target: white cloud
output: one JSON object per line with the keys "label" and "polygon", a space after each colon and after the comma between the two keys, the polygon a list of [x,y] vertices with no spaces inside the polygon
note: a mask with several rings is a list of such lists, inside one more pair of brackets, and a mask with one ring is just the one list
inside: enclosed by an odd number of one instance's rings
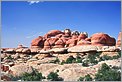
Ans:
{"label": "white cloud", "polygon": [[29,3],[29,5],[31,5],[35,3],[39,3],[41,1],[28,1]]}

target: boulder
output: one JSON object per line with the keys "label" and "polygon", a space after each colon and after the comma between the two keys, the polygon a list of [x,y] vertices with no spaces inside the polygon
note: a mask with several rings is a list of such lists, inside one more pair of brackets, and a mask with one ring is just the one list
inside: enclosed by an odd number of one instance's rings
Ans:
{"label": "boulder", "polygon": [[10,48],[5,51],[3,52],[10,53],[14,53],[15,51],[15,49],[14,48]]}
{"label": "boulder", "polygon": [[47,39],[44,43],[44,50],[52,49],[51,48],[51,46],[49,42],[49,39]]}
{"label": "boulder", "polygon": [[31,53],[31,50],[28,48],[24,48],[22,51],[22,53],[27,53],[27,54]]}
{"label": "boulder", "polygon": [[10,66],[9,65],[5,65],[5,64],[1,67],[3,68],[2,71],[7,72],[8,71]]}
{"label": "boulder", "polygon": [[67,48],[54,48],[48,51],[50,51],[56,53],[66,53],[67,52]]}
{"label": "boulder", "polygon": [[64,32],[64,37],[71,37],[71,30],[69,29],[65,29]]}
{"label": "boulder", "polygon": [[[50,44],[51,48],[54,46],[55,46],[55,42],[58,40],[58,38],[49,38],[47,39],[49,41],[49,44]],[[49,40],[48,39],[49,39]]]}
{"label": "boulder", "polygon": [[83,40],[79,40],[81,41],[78,41],[77,45],[91,45],[91,42],[89,41]]}
{"label": "boulder", "polygon": [[16,53],[22,53],[23,49],[24,48],[17,48],[16,51]]}
{"label": "boulder", "polygon": [[101,50],[102,51],[107,52],[105,51],[110,52],[116,52],[120,51],[120,49],[114,46],[103,46]]}
{"label": "boulder", "polygon": [[66,47],[72,47],[76,45],[77,43],[77,39],[69,39],[66,43]]}
{"label": "boulder", "polygon": [[2,53],[1,56],[1,58],[3,58],[7,57],[7,54],[6,53]]}
{"label": "boulder", "polygon": [[59,34],[64,34],[64,33],[58,30],[52,30],[50,31],[46,34],[44,36],[46,39],[52,37],[54,37]]}
{"label": "boulder", "polygon": [[65,35],[63,34],[59,34],[54,37],[59,38],[60,38]]}
{"label": "boulder", "polygon": [[10,74],[12,74],[14,76],[21,76],[23,73],[28,72],[26,73],[31,73],[32,72],[32,68],[26,64],[22,63],[21,64],[15,65],[11,67],[10,68],[10,72],[9,70]]}
{"label": "boulder", "polygon": [[40,37],[34,39],[33,41],[32,39],[31,46],[36,46],[43,47],[44,43],[43,37],[42,36],[38,36]]}
{"label": "boulder", "polygon": [[79,41],[83,39],[86,39],[87,37],[87,35],[85,34],[80,34],[78,38],[78,42]]}
{"label": "boulder", "polygon": [[102,52],[100,56],[101,57],[105,55],[113,57],[114,56],[116,56],[120,54],[117,52]]}
{"label": "boulder", "polygon": [[95,52],[99,49],[95,46],[89,45],[84,45],[80,46],[75,46],[68,49],[68,52]]}
{"label": "boulder", "polygon": [[49,50],[45,50],[43,49],[38,52],[41,54],[48,54],[53,52]]}
{"label": "boulder", "polygon": [[115,39],[106,34],[102,33],[95,33],[97,34],[93,34],[91,37],[91,41],[92,45],[97,45],[108,46],[106,45],[111,46],[115,46],[116,42]]}
{"label": "boulder", "polygon": [[55,44],[54,48],[63,48],[65,46],[65,42],[61,39],[60,39],[56,41]]}
{"label": "boulder", "polygon": [[40,48],[30,48],[31,53],[38,53],[39,49]]}
{"label": "boulder", "polygon": [[72,39],[78,39],[78,35],[72,35]]}
{"label": "boulder", "polygon": [[72,38],[69,37],[67,38],[63,36],[61,38],[66,45],[66,42],[70,39]]}
{"label": "boulder", "polygon": [[40,60],[46,57],[49,57],[49,54],[36,54],[36,55],[32,57]]}
{"label": "boulder", "polygon": [[5,75],[1,76],[1,81],[11,81],[11,78],[8,76]]}
{"label": "boulder", "polygon": [[91,38],[87,38],[84,40],[89,41],[91,42]]}
{"label": "boulder", "polygon": [[118,38],[116,46],[119,47],[121,47],[121,38],[122,32],[119,32]]}

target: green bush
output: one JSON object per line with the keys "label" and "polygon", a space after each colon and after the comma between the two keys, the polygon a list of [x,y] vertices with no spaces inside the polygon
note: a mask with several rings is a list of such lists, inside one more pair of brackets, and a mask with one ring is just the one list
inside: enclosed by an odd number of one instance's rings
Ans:
{"label": "green bush", "polygon": [[36,69],[32,68],[32,72],[30,73],[25,72],[22,76],[18,76],[14,77],[15,76],[10,75],[11,80],[14,81],[19,81],[17,80],[26,81],[43,81],[41,80],[46,78],[42,76],[42,73],[39,73]]}
{"label": "green bush", "polygon": [[92,77],[88,74],[86,75],[84,76],[86,77],[81,77],[77,80],[80,81],[92,81]]}
{"label": "green bush", "polygon": [[100,57],[99,61],[111,60],[113,59],[111,56],[105,55],[101,57]]}
{"label": "green bush", "polygon": [[104,65],[103,63],[101,69],[98,70],[98,72],[95,76],[95,80],[98,81],[121,81],[121,72],[118,71],[109,67],[108,65],[104,63]]}
{"label": "green bush", "polygon": [[85,74],[84,80],[87,81],[92,81],[92,77],[88,74],[86,76]]}
{"label": "green bush", "polygon": [[8,57],[7,55],[7,59],[13,60],[11,59],[13,59],[10,54]]}
{"label": "green bush", "polygon": [[63,81],[63,78],[57,76],[60,76],[56,73],[58,72],[50,72],[50,73],[47,77],[48,80],[53,81]]}
{"label": "green bush", "polygon": [[81,77],[77,80],[79,81],[83,81],[84,79],[84,77]]}
{"label": "green bush", "polygon": [[89,61],[88,60],[84,60],[82,63],[82,66],[88,67],[89,65]]}
{"label": "green bush", "polygon": [[96,60],[97,56],[98,55],[88,55],[89,63],[93,64],[97,64],[99,62]]}
{"label": "green bush", "polygon": [[82,59],[83,60],[81,57],[77,56],[75,61],[77,62],[75,63],[82,63]]}
{"label": "green bush", "polygon": [[112,57],[107,55],[105,55],[99,58],[99,61],[111,60],[120,58],[121,57],[121,53],[118,52],[118,55]]}
{"label": "green bush", "polygon": [[40,81],[45,78],[44,76],[43,78],[42,73],[40,73],[35,69],[32,68],[33,71],[30,73],[25,73],[23,74],[21,79],[24,81]]}
{"label": "green bush", "polygon": [[76,60],[75,59],[73,56],[69,56],[71,57],[67,58],[66,62],[67,64],[72,63]]}

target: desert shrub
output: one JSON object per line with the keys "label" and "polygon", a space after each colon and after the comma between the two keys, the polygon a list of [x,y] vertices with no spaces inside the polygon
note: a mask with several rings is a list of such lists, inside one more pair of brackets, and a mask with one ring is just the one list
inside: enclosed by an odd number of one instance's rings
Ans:
{"label": "desert shrub", "polygon": [[94,55],[88,55],[89,63],[93,64],[97,64],[99,62],[96,60],[97,56],[96,54]]}
{"label": "desert shrub", "polygon": [[100,57],[99,61],[111,60],[112,60],[112,57],[111,56],[103,55],[105,56]]}
{"label": "desert shrub", "polygon": [[73,56],[69,56],[71,57],[67,58],[66,62],[67,64],[75,62],[75,58]]}
{"label": "desert shrub", "polygon": [[92,77],[88,74],[86,76],[85,74],[84,80],[87,81],[92,81]]}
{"label": "desert shrub", "polygon": [[77,80],[80,81],[92,81],[92,77],[88,74],[86,75],[84,76],[86,77],[81,77]]}
{"label": "desert shrub", "polygon": [[81,77],[77,80],[79,81],[83,81],[84,79],[84,77]]}
{"label": "desert shrub", "polygon": [[82,59],[83,60],[81,57],[77,56],[75,60],[76,63],[82,63]]}
{"label": "desert shrub", "polygon": [[28,72],[24,73],[21,77],[23,78],[20,78],[24,81],[40,81],[45,78],[44,76],[43,78],[42,73],[40,73],[35,69],[32,68],[33,71],[30,73],[26,73]]}
{"label": "desert shrub", "polygon": [[53,81],[63,81],[63,78],[59,77],[60,76],[56,73],[58,72],[50,72],[50,73],[47,77],[48,80]]}
{"label": "desert shrub", "polygon": [[121,53],[119,52],[118,51],[118,55],[112,57],[107,55],[105,55],[99,58],[99,61],[111,60],[120,58],[121,57]]}
{"label": "desert shrub", "polygon": [[64,59],[60,64],[60,65],[64,65],[65,63]]}
{"label": "desert shrub", "polygon": [[7,59],[13,60],[13,59],[10,54],[8,57],[7,55]]}
{"label": "desert shrub", "polygon": [[88,67],[89,65],[89,61],[88,60],[84,60],[82,63],[82,66]]}
{"label": "desert shrub", "polygon": [[41,80],[46,78],[42,76],[42,73],[39,73],[36,69],[32,68],[32,72],[30,73],[25,72],[25,73],[21,75],[23,76],[15,76],[17,77],[10,75],[8,76],[10,77],[12,81],[19,81],[17,80],[26,81],[41,81]]}
{"label": "desert shrub", "polygon": [[11,79],[11,81],[16,81],[21,80],[22,77],[20,76],[16,76],[16,77],[12,75],[9,75],[9,76]]}
{"label": "desert shrub", "polygon": [[121,72],[118,71],[114,69],[110,68],[110,66],[109,66],[105,63],[103,64],[102,65],[101,69],[99,69],[97,74],[95,74],[95,80],[98,81],[120,81],[121,79]]}

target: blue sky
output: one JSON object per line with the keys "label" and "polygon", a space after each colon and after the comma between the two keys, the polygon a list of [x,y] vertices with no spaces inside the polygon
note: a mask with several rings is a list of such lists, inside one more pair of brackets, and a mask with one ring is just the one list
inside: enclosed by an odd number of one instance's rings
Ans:
{"label": "blue sky", "polygon": [[73,32],[73,30],[77,30],[81,32],[88,32],[89,36],[89,37],[93,34],[99,32],[103,32],[108,34],[113,37],[117,39],[118,35],[119,31],[120,33],[121,23],[121,17],[120,19],[121,11],[121,3],[116,1],[106,2],[108,1],[103,2],[99,1],[99,2],[92,1],[94,2],[87,2],[83,1],[75,2],[39,2],[35,3],[31,2],[9,2],[5,1],[7,2],[2,2],[1,7],[2,5],[2,47],[17,47],[18,44],[22,44],[29,47],[32,40],[40,35],[44,36],[43,35],[50,30],[56,29],[59,30],[63,30],[66,28],[70,28]]}

